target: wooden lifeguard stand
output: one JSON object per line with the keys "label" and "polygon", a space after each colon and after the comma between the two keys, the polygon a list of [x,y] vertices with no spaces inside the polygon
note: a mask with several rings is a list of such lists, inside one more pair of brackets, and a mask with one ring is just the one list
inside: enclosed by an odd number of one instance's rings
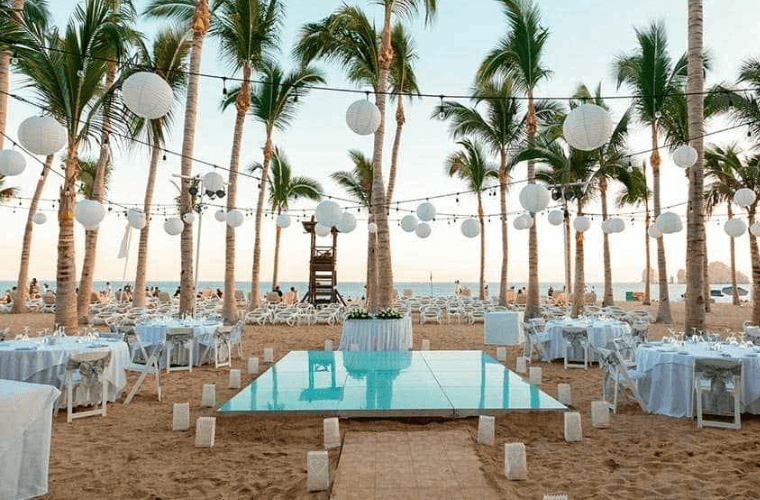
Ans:
{"label": "wooden lifeguard stand", "polygon": [[302,221],[305,231],[311,235],[310,271],[309,276],[309,288],[302,300],[315,305],[327,304],[338,302],[345,304],[336,287],[337,283],[336,266],[337,237],[338,231],[333,227],[331,231],[332,239],[332,246],[317,246],[317,236],[314,229],[317,224],[313,218],[309,221]]}

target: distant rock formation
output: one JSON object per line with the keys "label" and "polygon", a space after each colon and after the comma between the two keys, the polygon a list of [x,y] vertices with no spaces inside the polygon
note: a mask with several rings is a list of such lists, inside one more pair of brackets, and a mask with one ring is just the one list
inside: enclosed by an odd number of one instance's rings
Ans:
{"label": "distant rock formation", "polygon": [[[731,271],[729,266],[721,262],[711,262],[708,267],[708,271],[710,283],[721,284],[731,284]],[[737,284],[749,284],[750,282],[749,278],[744,273],[737,271]],[[686,272],[684,269],[680,269],[677,274],[677,280],[679,284],[686,284]]]}

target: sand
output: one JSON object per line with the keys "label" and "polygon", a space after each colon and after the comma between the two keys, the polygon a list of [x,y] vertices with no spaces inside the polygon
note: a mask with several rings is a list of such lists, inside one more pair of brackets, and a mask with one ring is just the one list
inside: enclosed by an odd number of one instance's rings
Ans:
{"label": "sand", "polygon": [[[212,409],[200,409],[202,384],[215,383],[220,404],[238,392],[228,388],[228,369],[204,365],[191,373],[179,372],[163,377],[164,401],[157,402],[151,378],[128,408],[121,401],[109,405],[107,418],[93,417],[67,424],[64,411],[54,418],[47,499],[109,498],[114,499],[328,499],[328,492],[306,493],[306,452],[322,448],[322,418],[217,417],[216,446],[211,449],[194,449],[194,431],[172,433],[172,403],[190,402],[192,417],[215,414]],[[564,493],[571,499],[720,498],[760,498],[760,416],[743,415],[742,430],[696,429],[690,420],[645,414],[634,404],[623,405],[608,429],[593,429],[590,420],[590,402],[600,398],[600,369],[564,370],[558,361],[544,366],[542,390],[556,398],[558,383],[571,383],[574,409],[582,413],[585,440],[575,443],[564,443],[562,414],[526,413],[496,417],[496,446],[475,445],[486,477],[502,498],[539,499],[548,493]],[[321,349],[326,338],[339,342],[340,327],[247,326],[243,338],[244,354],[262,357],[263,347],[274,347],[276,359],[293,350]],[[477,419],[341,419],[341,431],[386,431],[463,430],[477,437]],[[483,349],[495,357],[495,347],[483,347],[483,325],[414,325],[416,350],[424,337],[431,340],[431,349]],[[503,443],[524,442],[527,448],[529,480],[508,482],[503,475]],[[716,304],[707,322],[711,330],[738,329],[751,313],[750,308]],[[0,315],[0,328],[11,326],[12,335],[28,324],[32,330],[52,327],[52,315]],[[242,369],[244,386],[252,380],[245,371],[245,359],[233,359],[233,368]],[[677,327],[683,320],[683,304],[672,304]],[[519,348],[509,348],[507,364],[513,368]],[[666,331],[662,325],[653,325],[650,336],[658,338]],[[340,451],[330,451],[331,469],[334,474]],[[128,388],[137,378],[130,374]]]}

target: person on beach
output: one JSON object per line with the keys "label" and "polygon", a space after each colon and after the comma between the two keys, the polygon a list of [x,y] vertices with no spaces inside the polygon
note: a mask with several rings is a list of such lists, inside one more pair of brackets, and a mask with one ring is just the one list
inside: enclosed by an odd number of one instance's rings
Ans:
{"label": "person on beach", "polygon": [[547,293],[548,297],[553,297],[554,293],[554,290],[552,286],[550,286]]}
{"label": "person on beach", "polygon": [[36,278],[33,278],[30,284],[29,289],[29,296],[32,300],[33,299],[39,298],[39,286]]}
{"label": "person on beach", "polygon": [[103,294],[106,298],[110,298],[112,293],[112,289],[110,283],[111,282],[106,282],[105,288],[103,292]]}

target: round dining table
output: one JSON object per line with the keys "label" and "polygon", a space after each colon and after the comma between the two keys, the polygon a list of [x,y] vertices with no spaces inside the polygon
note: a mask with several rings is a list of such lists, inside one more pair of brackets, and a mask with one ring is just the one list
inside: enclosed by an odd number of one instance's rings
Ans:
{"label": "round dining table", "polygon": [[[177,328],[191,328],[194,336],[193,355],[193,365],[198,366],[207,362],[213,361],[213,337],[214,332],[223,324],[219,321],[207,320],[195,320],[183,321],[175,319],[164,321],[150,321],[136,324],[135,329],[143,345],[147,349],[151,346],[159,344],[165,344],[167,331]],[[172,363],[179,364],[187,364],[187,354],[184,348],[172,351]],[[162,367],[166,364],[163,357],[159,361]]]}
{"label": "round dining table", "polygon": [[340,350],[348,350],[353,343],[362,351],[398,351],[411,349],[413,342],[412,322],[410,316],[406,316],[400,319],[379,319],[347,320],[343,322],[340,346]]}
{"label": "round dining table", "polygon": [[[623,337],[631,332],[630,326],[625,322],[613,320],[589,319],[582,319],[552,320],[548,321],[545,326],[544,333],[540,335],[540,339],[548,344],[548,348],[547,353],[550,359],[558,359],[564,357],[565,347],[565,341],[562,334],[563,328],[567,326],[580,326],[587,329],[589,342],[591,347],[605,347],[612,339]],[[590,354],[592,360],[596,359],[594,355]]]}

